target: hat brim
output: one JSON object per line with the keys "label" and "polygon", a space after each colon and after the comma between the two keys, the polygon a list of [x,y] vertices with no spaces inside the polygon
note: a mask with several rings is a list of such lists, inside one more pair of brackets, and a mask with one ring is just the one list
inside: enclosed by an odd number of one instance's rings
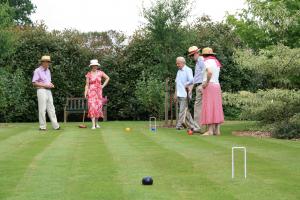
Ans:
{"label": "hat brim", "polygon": [[196,53],[200,53],[198,52],[202,49],[198,49],[194,51],[188,53],[188,56],[191,56],[195,54]]}
{"label": "hat brim", "polygon": [[98,66],[99,68],[100,64],[90,64],[89,67],[96,66]]}
{"label": "hat brim", "polygon": [[201,55],[218,55],[215,53],[204,53],[206,54],[201,53]]}
{"label": "hat brim", "polygon": [[52,63],[52,61],[50,60],[40,60],[40,62],[47,62]]}

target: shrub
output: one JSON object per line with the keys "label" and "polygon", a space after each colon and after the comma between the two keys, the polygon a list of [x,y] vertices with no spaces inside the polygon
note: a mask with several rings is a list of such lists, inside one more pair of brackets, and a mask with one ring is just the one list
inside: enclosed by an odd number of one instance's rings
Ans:
{"label": "shrub", "polygon": [[164,83],[158,80],[153,77],[150,77],[146,79],[144,75],[143,78],[137,82],[135,94],[140,104],[143,108],[144,112],[148,113],[148,115],[151,115],[157,117],[161,117],[164,111]]}
{"label": "shrub", "polygon": [[224,108],[233,108],[241,111],[239,117],[241,119],[260,121],[264,125],[267,127],[272,127],[271,130],[274,134],[275,137],[286,138],[297,137],[297,131],[299,135],[299,128],[297,128],[300,123],[297,124],[298,120],[298,116],[300,112],[300,91],[292,90],[273,89],[264,91],[261,90],[256,93],[245,92],[235,93],[236,94],[228,93],[224,93],[223,97],[224,101]]}
{"label": "shrub", "polygon": [[273,132],[274,136],[274,137],[278,138],[287,139],[294,139],[292,138],[299,139],[300,137],[300,113],[296,114],[291,118],[287,121],[283,121],[276,124]]}
{"label": "shrub", "polygon": [[8,71],[3,68],[0,68],[0,117],[1,121],[9,122],[10,121],[14,122],[18,121],[22,121],[23,118],[26,118],[26,110],[37,110],[29,106],[34,102],[28,100],[28,94],[26,93],[27,83],[22,71],[23,70],[17,69],[14,74]]}

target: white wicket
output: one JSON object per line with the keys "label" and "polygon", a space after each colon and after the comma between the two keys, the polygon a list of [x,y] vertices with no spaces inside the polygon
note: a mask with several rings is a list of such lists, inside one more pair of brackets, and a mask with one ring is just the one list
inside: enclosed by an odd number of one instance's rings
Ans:
{"label": "white wicket", "polygon": [[247,160],[246,151],[246,147],[232,147],[232,178],[234,178],[234,150],[237,149],[242,149],[244,152],[244,176],[246,180],[247,176]]}
{"label": "white wicket", "polygon": [[150,117],[149,120],[149,130],[152,131],[156,132],[157,130],[156,117]]}

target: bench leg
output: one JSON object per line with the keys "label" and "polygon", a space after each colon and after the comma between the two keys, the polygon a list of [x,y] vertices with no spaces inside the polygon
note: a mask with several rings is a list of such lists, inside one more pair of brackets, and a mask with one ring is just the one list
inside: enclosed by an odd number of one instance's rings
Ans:
{"label": "bench leg", "polygon": [[68,112],[64,111],[64,123],[68,122],[67,121],[67,113]]}
{"label": "bench leg", "polygon": [[104,106],[103,112],[105,113],[103,113],[104,115],[103,121],[107,121],[107,106]]}

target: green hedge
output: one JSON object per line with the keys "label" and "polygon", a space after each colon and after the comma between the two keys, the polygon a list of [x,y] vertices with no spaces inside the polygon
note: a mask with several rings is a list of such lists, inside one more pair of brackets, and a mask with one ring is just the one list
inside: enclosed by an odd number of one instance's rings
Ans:
{"label": "green hedge", "polygon": [[271,90],[265,90],[267,91],[259,90],[258,92],[254,93],[244,91],[237,93],[223,93],[223,99],[225,111],[227,107],[233,108],[236,110],[240,111],[239,117],[240,119],[260,121],[264,125],[270,129],[275,137],[282,138],[300,138],[300,122],[299,118],[300,108],[300,91],[294,90],[273,89]]}

